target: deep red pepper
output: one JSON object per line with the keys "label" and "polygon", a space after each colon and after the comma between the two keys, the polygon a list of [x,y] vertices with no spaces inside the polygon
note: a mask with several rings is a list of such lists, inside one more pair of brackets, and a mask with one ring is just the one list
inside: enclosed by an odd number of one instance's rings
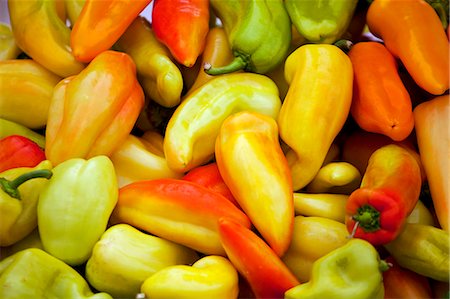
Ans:
{"label": "deep red pepper", "polygon": [[39,147],[36,143],[29,139],[25,137],[17,135],[12,135],[2,138],[0,141],[0,172],[10,169],[20,167],[34,167],[42,161],[46,159],[45,154],[43,149]]}

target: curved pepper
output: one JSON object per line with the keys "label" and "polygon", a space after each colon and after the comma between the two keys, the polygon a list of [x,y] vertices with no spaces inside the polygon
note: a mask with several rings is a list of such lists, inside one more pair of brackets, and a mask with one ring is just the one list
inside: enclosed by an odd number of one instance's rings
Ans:
{"label": "curved pepper", "polygon": [[0,119],[0,138],[4,138],[13,135],[17,135],[25,137],[39,145],[39,147],[44,148],[45,146],[45,137],[42,135],[20,124],[1,118]]}
{"label": "curved pepper", "polygon": [[56,165],[70,158],[89,158],[98,155],[110,155],[114,149],[124,141],[131,131],[144,104],[144,95],[135,75],[135,64],[127,54],[113,51],[105,51],[96,57],[79,75],[67,78],[60,82],[55,88],[50,106],[46,130],[46,145],[45,149],[47,158]]}
{"label": "curved pepper", "polygon": [[13,168],[20,167],[34,167],[44,160],[45,160],[45,154],[43,150],[36,143],[25,137],[17,135],[12,135],[7,137],[0,139],[0,172]]}
{"label": "curved pepper", "polygon": [[406,222],[409,223],[415,223],[433,226],[436,226],[436,222],[435,219],[430,211],[423,203],[420,199],[419,199],[416,204],[416,205],[410,215],[407,217]]}
{"label": "curved pepper", "polygon": [[170,266],[157,272],[145,280],[141,287],[141,291],[146,295],[146,298],[159,299],[169,298],[200,299],[220,298],[221,299],[237,299],[239,290],[238,285],[238,274],[236,270],[229,260],[221,256],[208,255],[195,262],[192,266],[182,265]]}
{"label": "curved pepper", "polygon": [[171,179],[159,179],[155,180],[139,181],[120,188],[118,201],[111,218],[112,223],[127,223],[152,234],[186,246],[205,254],[226,255],[219,238],[218,227],[218,219],[225,216],[230,217],[246,227],[250,227],[251,223],[247,216],[227,199],[221,195],[198,184],[183,180]]}
{"label": "curved pepper", "polygon": [[310,281],[288,290],[285,294],[285,299],[295,299],[326,298],[330,299],[339,298],[384,299],[384,291],[382,271],[387,269],[387,264],[381,260],[378,253],[372,245],[366,241],[359,239],[353,239],[348,241],[345,245],[338,247],[314,262]]}
{"label": "curved pepper", "polygon": [[69,43],[71,31],[61,19],[58,15],[56,0],[32,0],[28,1],[14,0],[8,0],[8,4],[11,27],[17,44],[23,51],[37,62],[52,72],[61,77],[65,77],[77,74],[84,69],[85,65],[74,58]]}
{"label": "curved pepper", "polygon": [[334,43],[344,34],[349,26],[354,14],[358,1],[356,0],[348,0],[344,1],[338,0],[318,1],[286,0],[285,3],[286,9],[293,24],[301,35],[306,38],[309,42],[328,44]]}
{"label": "curved pepper", "polygon": [[311,278],[311,272],[315,261],[333,250],[342,246],[348,242],[348,234],[344,224],[330,219],[319,217],[310,217],[296,216],[294,222],[293,238],[289,248],[286,253],[282,256],[282,260],[297,278],[302,283],[308,282]]}
{"label": "curved pepper", "polygon": [[414,121],[411,98],[400,77],[397,68],[397,63],[394,57],[383,44],[376,42],[360,42],[353,45],[349,52],[349,56],[352,62],[354,73],[353,96],[351,108],[351,114],[353,118],[361,128],[369,132],[379,133],[387,136],[396,141],[400,141],[409,136],[413,129],[414,125]]}
{"label": "curved pepper", "polygon": [[270,117],[256,113],[242,111],[228,117],[223,123],[216,141],[215,154],[217,165],[225,183],[230,189],[240,206],[245,212],[264,239],[278,256],[282,256],[291,242],[294,218],[293,193],[290,173],[288,164],[279,143],[277,122]]}
{"label": "curved pepper", "polygon": [[313,179],[306,187],[306,191],[312,193],[328,193],[349,194],[358,188],[361,182],[361,175],[358,169],[350,163],[342,161],[337,161],[335,162],[331,162],[321,167]]}
{"label": "curved pepper", "polygon": [[321,167],[334,139],[342,128],[348,116],[351,104],[353,75],[351,62],[347,55],[334,45],[318,44],[308,44],[300,47],[287,57],[285,64],[285,77],[290,86],[281,108],[278,120],[281,139],[293,150],[286,154],[291,170],[294,190],[299,190],[308,184],[314,177]]}
{"label": "curved pepper", "polygon": [[209,0],[155,0],[153,4],[152,15],[152,27],[156,36],[170,51],[175,59],[181,64],[187,67],[192,67],[195,63],[198,57],[204,50],[206,38],[209,30]]}
{"label": "curved pepper", "polygon": [[73,26],[81,13],[83,7],[86,1],[87,0],[64,0],[64,2],[66,9],[67,17],[72,25]]}
{"label": "curved pepper", "polygon": [[0,261],[16,253],[25,249],[34,248],[43,249],[42,243],[39,234],[37,226],[34,230],[22,239],[9,246],[1,247],[0,248]]}
{"label": "curved pepper", "polygon": [[308,193],[294,192],[294,209],[296,215],[310,216],[314,216],[326,218],[344,223],[345,221],[345,214],[347,201],[349,196],[342,194],[316,193],[317,194]]}
{"label": "curved pepper", "polygon": [[33,60],[29,59],[14,59],[12,60],[0,61],[0,78],[1,82],[0,87],[0,117],[19,123],[29,128],[34,129],[43,128],[47,122],[49,108],[54,88],[61,79],[57,76]]}
{"label": "curved pepper", "polygon": [[152,100],[165,107],[173,107],[179,104],[181,95],[183,88],[183,79],[179,68],[172,60],[169,52],[166,47],[158,41],[150,24],[144,17],[137,17],[131,24],[117,42],[116,45],[125,52],[130,55],[136,65],[138,78],[142,85],[144,91]]}
{"label": "curved pepper", "polygon": [[435,95],[443,94],[449,87],[449,44],[448,40],[437,13],[426,1],[420,0],[407,0],[403,1],[389,0],[376,0],[370,5],[367,15],[367,23],[371,33],[383,40],[386,46],[392,54],[400,59],[410,75],[419,86],[428,92]]}
{"label": "curved pepper", "polygon": [[199,258],[196,252],[181,245],[150,235],[146,234],[131,226],[126,224],[118,224],[112,226],[104,232],[99,241],[95,244],[91,256],[87,262],[85,271],[87,281],[97,290],[105,292],[117,298],[132,298],[139,293],[141,285],[147,278],[161,270],[171,266],[183,264],[191,264]]}
{"label": "curved pepper", "polygon": [[164,144],[164,151],[169,167],[176,171],[185,172],[210,160],[214,153],[214,144],[222,123],[231,114],[244,110],[258,112],[276,119],[281,105],[277,87],[273,81],[262,75],[250,73],[237,73],[216,77],[197,89],[182,101],[169,120],[165,133]]}
{"label": "curved pepper", "polygon": [[274,68],[285,59],[289,49],[291,40],[291,23],[282,0],[265,1],[253,0],[247,1],[225,0],[211,0],[210,3],[213,10],[221,21],[224,27],[235,58],[230,64],[222,67],[213,67],[209,64],[204,65],[206,74],[215,75],[233,72],[240,70],[244,70],[264,74]]}
{"label": "curved pepper", "polygon": [[22,52],[20,48],[18,47],[16,43],[11,29],[9,24],[4,23],[0,23],[0,39],[2,42],[0,45],[0,61],[12,59],[15,59]]}
{"label": "curved pepper", "polygon": [[70,44],[73,54],[78,61],[85,62],[89,62],[102,52],[110,49],[125,31],[127,28],[152,0],[112,0],[108,1],[86,0],[79,15],[74,24],[70,36]]}
{"label": "curved pepper", "polygon": [[414,109],[414,115],[416,124],[415,129],[420,156],[427,178],[433,204],[439,223],[444,230],[449,231],[450,205],[449,172],[450,169],[448,161],[449,157],[450,139],[449,126],[450,104],[449,95],[436,97],[420,104]]}
{"label": "curved pepper", "polygon": [[118,195],[117,182],[113,165],[107,156],[97,156],[88,160],[80,159],[72,159],[65,161],[53,168],[53,175],[40,194],[37,209],[39,231],[44,249],[54,256],[70,265],[79,265],[87,261],[95,244],[106,229],[110,215],[117,201]]}
{"label": "curved pepper", "polygon": [[34,248],[30,248],[19,252],[7,258],[0,263],[0,298],[16,299],[31,298],[40,299],[55,298],[78,299],[113,299],[108,293],[93,293],[85,279],[74,269],[60,260],[40,249]]}
{"label": "curved pepper", "polygon": [[37,217],[37,211],[38,199],[47,181],[52,175],[51,170],[52,166],[49,160],[44,160],[34,168],[26,167],[14,168],[0,173],[0,238],[0,246],[8,246],[13,244],[24,238],[36,228],[38,222]]}
{"label": "curved pepper", "polygon": [[299,284],[296,278],[279,257],[262,239],[251,230],[229,218],[223,218],[219,220],[219,226],[220,238],[228,257],[237,270],[245,279],[248,283],[256,298],[282,298],[285,291]]}
{"label": "curved pepper", "polygon": [[402,230],[408,216],[413,210],[419,198],[422,183],[420,167],[415,157],[402,147],[391,144],[380,148],[371,155],[367,169],[363,177],[360,188],[352,192],[347,202],[346,213],[346,222],[347,228],[355,237],[364,239],[375,245],[385,244],[395,239]]}

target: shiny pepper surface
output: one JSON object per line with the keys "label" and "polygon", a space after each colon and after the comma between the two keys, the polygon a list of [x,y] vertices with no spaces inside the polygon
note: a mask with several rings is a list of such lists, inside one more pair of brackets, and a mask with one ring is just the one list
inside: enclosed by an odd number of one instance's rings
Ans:
{"label": "shiny pepper surface", "polygon": [[43,150],[36,143],[25,137],[17,135],[12,135],[0,139],[0,172],[13,168],[20,167],[34,167],[44,160],[45,160],[45,154]]}

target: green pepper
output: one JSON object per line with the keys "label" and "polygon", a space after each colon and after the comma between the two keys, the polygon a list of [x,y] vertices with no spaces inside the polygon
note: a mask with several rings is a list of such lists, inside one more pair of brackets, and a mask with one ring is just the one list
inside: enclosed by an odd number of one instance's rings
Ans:
{"label": "green pepper", "polygon": [[384,246],[387,250],[394,258],[399,265],[403,267],[419,274],[439,281],[448,282],[450,270],[449,254],[450,250],[450,238],[449,233],[442,229],[427,225],[415,223],[407,223],[403,230],[397,238]]}
{"label": "green pepper", "polygon": [[38,299],[57,299],[61,298],[68,299],[82,299],[86,298],[93,299],[113,299],[108,293],[100,293],[94,294],[89,287],[88,283],[84,279],[77,271],[58,259],[38,248],[29,248],[21,251],[7,258],[0,263],[0,298],[17,299],[29,298]]}
{"label": "green pepper", "polygon": [[331,299],[335,298],[372,299],[384,299],[384,291],[382,271],[387,270],[387,262],[381,261],[377,251],[370,243],[364,240],[355,238],[350,240],[344,245],[335,249],[314,262],[312,270],[311,279],[307,282],[294,287],[285,292],[285,299],[310,299],[315,298],[319,299],[324,298]]}
{"label": "green pepper", "polygon": [[80,158],[66,160],[53,168],[53,176],[40,194],[37,210],[39,231],[44,249],[51,254],[72,266],[81,264],[87,261],[91,254],[94,246],[106,229],[109,218],[118,200],[118,189],[114,166],[108,157],[100,155],[87,160]]}
{"label": "green pepper", "polygon": [[291,40],[291,23],[283,2],[282,0],[250,0],[246,1],[236,0],[211,0],[210,3],[215,13],[221,21],[228,36],[229,43],[233,51],[235,58],[230,64],[222,67],[212,67],[207,62],[205,65],[205,72],[210,75],[217,75],[242,70],[263,74],[273,69],[285,59],[289,49]]}
{"label": "green pepper", "polygon": [[300,34],[310,42],[331,44],[338,40],[346,31],[354,14],[358,0],[328,0],[316,1],[294,0],[285,0],[286,9],[293,24]]}

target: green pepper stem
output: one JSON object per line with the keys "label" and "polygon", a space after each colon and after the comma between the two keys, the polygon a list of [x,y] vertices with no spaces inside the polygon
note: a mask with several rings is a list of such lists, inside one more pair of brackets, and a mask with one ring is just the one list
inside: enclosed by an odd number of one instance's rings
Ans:
{"label": "green pepper stem", "polygon": [[389,270],[389,268],[393,266],[392,263],[389,263],[384,260],[380,260],[379,264],[379,268],[381,272],[385,272],[385,271]]}
{"label": "green pepper stem", "polygon": [[53,173],[47,169],[39,169],[41,170],[36,170],[25,173],[19,176],[11,181],[4,178],[0,178],[0,186],[5,193],[12,197],[17,199],[21,199],[19,194],[18,187],[25,182],[31,179],[38,178],[43,178],[50,179]]}
{"label": "green pepper stem", "polygon": [[247,67],[248,63],[247,59],[240,55],[239,55],[235,57],[235,58],[231,63],[225,66],[219,67],[212,67],[211,64],[207,63],[204,64],[204,70],[207,74],[212,75],[218,75],[230,73],[245,69]]}
{"label": "green pepper stem", "polygon": [[348,54],[348,53],[353,45],[353,42],[349,40],[345,39],[340,39],[334,43],[334,45],[341,49],[344,53]]}
{"label": "green pepper stem", "polygon": [[374,232],[380,229],[380,212],[370,205],[364,205],[360,207],[359,207],[357,211],[357,214],[352,216],[352,217],[355,221],[359,222],[359,226],[366,232]]}

